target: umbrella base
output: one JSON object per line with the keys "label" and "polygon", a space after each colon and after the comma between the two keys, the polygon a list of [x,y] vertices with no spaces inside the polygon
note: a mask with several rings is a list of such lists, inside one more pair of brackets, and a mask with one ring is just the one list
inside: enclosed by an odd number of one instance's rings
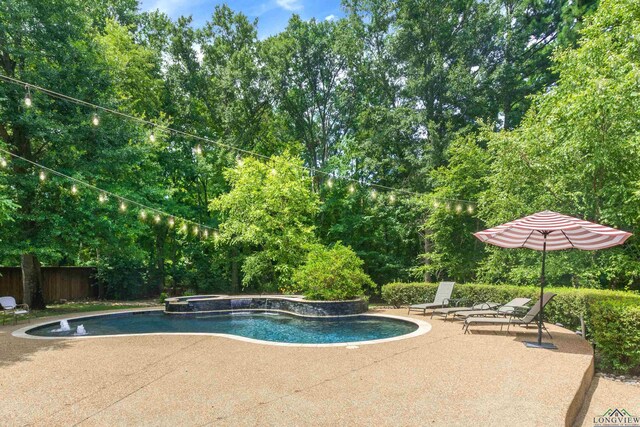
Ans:
{"label": "umbrella base", "polygon": [[537,341],[535,342],[524,342],[525,346],[528,348],[533,348],[552,349],[557,349],[557,345],[556,347],[553,343],[544,342],[538,343]]}

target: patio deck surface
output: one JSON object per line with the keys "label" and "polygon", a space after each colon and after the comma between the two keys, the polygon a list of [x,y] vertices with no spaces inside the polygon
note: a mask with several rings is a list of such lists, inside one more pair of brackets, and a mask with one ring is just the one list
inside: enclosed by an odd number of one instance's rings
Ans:
{"label": "patio deck surface", "polygon": [[[11,425],[279,425],[373,425],[377,426],[450,425],[519,425],[558,426],[573,423],[592,378],[594,356],[588,343],[569,331],[553,326],[549,328],[559,349],[555,351],[528,349],[520,342],[535,338],[535,331],[516,328],[517,333],[506,336],[495,327],[477,328],[472,335],[463,335],[460,323],[426,317],[433,327],[430,332],[419,337],[349,349],[342,347],[311,348],[262,345],[213,336],[146,336],[73,340],[31,340],[11,336],[12,331],[26,325],[0,326],[0,420]],[[406,310],[378,310],[382,313],[406,316]]]}

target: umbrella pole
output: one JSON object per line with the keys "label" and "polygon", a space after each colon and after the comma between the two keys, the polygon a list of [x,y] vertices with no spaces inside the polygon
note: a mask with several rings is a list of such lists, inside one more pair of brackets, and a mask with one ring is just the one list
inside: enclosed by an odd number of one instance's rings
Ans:
{"label": "umbrella pole", "polygon": [[531,348],[558,349],[553,343],[542,343],[542,331],[544,319],[544,306],[543,304],[544,288],[546,280],[545,274],[546,254],[546,240],[549,233],[548,231],[541,231],[543,238],[542,265],[540,281],[540,298],[538,302],[540,305],[540,310],[538,314],[538,337],[537,342],[525,342],[526,346]]}
{"label": "umbrella pole", "polygon": [[543,233],[544,242],[543,240],[542,265],[540,283],[541,281],[540,292],[540,300],[539,298],[540,309],[538,323],[538,345],[542,347],[542,330],[544,309],[543,300],[545,281],[545,273],[546,251],[546,245],[547,233]]}

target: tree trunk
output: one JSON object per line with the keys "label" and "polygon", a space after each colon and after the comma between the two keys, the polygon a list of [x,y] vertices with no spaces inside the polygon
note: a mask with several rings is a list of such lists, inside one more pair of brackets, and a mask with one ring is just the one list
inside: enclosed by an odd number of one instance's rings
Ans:
{"label": "tree trunk", "polygon": [[240,288],[239,279],[239,267],[237,259],[238,255],[238,251],[234,248],[232,251],[231,274],[231,293],[234,294],[239,293]]}
{"label": "tree trunk", "polygon": [[37,258],[34,254],[21,254],[21,264],[23,284],[23,303],[27,304],[32,309],[40,310],[46,308],[42,287],[42,283],[41,266]]}

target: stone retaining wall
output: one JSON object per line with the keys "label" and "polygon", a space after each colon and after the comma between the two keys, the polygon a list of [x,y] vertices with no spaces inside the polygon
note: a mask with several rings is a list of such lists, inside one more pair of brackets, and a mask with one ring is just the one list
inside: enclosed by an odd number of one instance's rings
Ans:
{"label": "stone retaining wall", "polygon": [[203,296],[191,297],[170,298],[165,301],[165,313],[187,313],[240,310],[267,310],[282,311],[307,316],[329,316],[352,315],[364,313],[368,310],[368,303],[360,299],[344,301],[308,301],[301,298],[293,298],[273,296],[256,296],[240,297],[218,296],[207,297]]}

